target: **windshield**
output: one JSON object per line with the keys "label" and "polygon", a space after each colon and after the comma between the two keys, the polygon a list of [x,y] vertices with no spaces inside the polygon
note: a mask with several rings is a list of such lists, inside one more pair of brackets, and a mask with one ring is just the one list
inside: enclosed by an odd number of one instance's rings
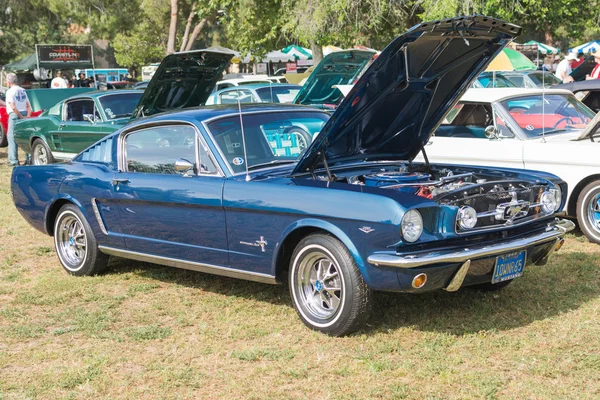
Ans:
{"label": "windshield", "polygon": [[521,84],[513,82],[505,77],[500,73],[486,73],[481,74],[477,79],[473,86],[473,87],[486,88],[494,88],[513,87],[517,87],[523,85]]}
{"label": "windshield", "polygon": [[553,85],[562,83],[562,81],[552,73],[537,72],[535,73],[531,73],[527,75],[537,87],[543,87],[548,88]]}
{"label": "windshield", "polygon": [[294,99],[300,89],[300,86],[273,86],[257,89],[256,88],[256,92],[260,98],[261,102],[278,103],[291,103]]}
{"label": "windshield", "polygon": [[541,94],[537,95],[524,96],[503,101],[501,103],[524,133],[526,135],[531,138],[546,134],[562,132],[577,129],[583,129],[594,116],[594,112],[580,102],[572,95],[565,95],[551,94],[543,96]]}
{"label": "windshield", "polygon": [[[243,173],[246,169],[246,162],[250,170],[282,163],[294,163],[300,153],[307,148],[329,118],[328,114],[316,111],[287,111],[285,112],[269,112],[243,115],[244,138],[242,138],[239,115],[222,118],[209,123],[208,127],[231,169],[235,173]],[[244,154],[243,142],[246,146],[246,158]]]}
{"label": "windshield", "polygon": [[98,100],[108,120],[111,120],[128,117],[132,116],[135,109],[139,101],[143,94],[143,90],[138,92],[130,93],[118,93],[101,96]]}

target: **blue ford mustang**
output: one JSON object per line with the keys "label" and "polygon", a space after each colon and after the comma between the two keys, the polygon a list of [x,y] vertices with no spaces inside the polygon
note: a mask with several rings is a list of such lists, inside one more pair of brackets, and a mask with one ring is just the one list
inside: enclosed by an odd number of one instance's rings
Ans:
{"label": "blue ford mustang", "polygon": [[[67,272],[76,275],[96,275],[106,266],[109,255],[268,283],[288,281],[293,305],[306,326],[335,336],[358,330],[369,314],[373,290],[420,293],[441,288],[452,292],[468,285],[489,290],[505,287],[531,264],[544,264],[574,224],[554,217],[564,204],[566,185],[558,178],[546,173],[412,162],[443,118],[474,79],[521,28],[490,18],[478,16],[420,24],[393,41],[367,70],[331,117],[321,110],[294,105],[213,106],[160,114],[160,100],[139,110],[148,118],[140,118],[82,152],[69,163],[14,168],[11,189],[17,210],[33,227],[54,237],[58,258]],[[165,100],[181,92],[181,75],[194,70],[180,53],[181,67],[159,68],[155,76],[164,85],[155,91]],[[301,149],[295,139],[303,132],[315,137],[311,145]]]}

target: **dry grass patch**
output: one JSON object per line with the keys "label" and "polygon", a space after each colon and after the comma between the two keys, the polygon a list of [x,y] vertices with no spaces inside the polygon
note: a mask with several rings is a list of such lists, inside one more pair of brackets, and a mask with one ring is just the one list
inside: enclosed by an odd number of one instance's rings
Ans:
{"label": "dry grass patch", "polygon": [[[564,248],[546,267],[528,267],[525,276],[500,293],[483,293],[467,290],[456,293],[437,292],[418,296],[379,293],[376,297],[376,311],[363,331],[346,338],[331,338],[305,329],[290,305],[287,287],[263,285],[126,260],[112,259],[107,273],[97,277],[76,278],[67,275],[59,265],[51,239],[28,226],[15,210],[9,192],[10,169],[2,164],[0,168],[0,399],[181,399],[354,399],[358,398],[461,399],[465,398],[594,399],[600,397],[600,266],[599,247],[588,243],[580,234],[570,235]],[[5,159],[6,149],[0,149],[0,163]]]}

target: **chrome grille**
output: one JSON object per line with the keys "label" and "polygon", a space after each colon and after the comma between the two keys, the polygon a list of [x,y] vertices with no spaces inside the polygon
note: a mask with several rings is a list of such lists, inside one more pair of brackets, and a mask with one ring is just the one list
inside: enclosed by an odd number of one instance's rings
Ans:
{"label": "chrome grille", "polygon": [[468,229],[463,229],[456,227],[457,232],[474,231],[481,229],[511,225],[539,217],[545,215],[539,204],[541,194],[547,189],[545,185],[532,185],[528,187],[514,187],[506,188],[498,187],[480,194],[469,195],[457,200],[447,203],[450,205],[459,206],[469,206],[475,209],[477,213],[477,223],[474,228]]}

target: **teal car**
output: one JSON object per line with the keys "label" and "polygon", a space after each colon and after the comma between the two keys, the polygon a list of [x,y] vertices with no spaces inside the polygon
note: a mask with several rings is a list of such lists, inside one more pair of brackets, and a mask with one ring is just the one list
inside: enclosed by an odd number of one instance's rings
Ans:
{"label": "teal car", "polygon": [[49,164],[58,161],[69,160],[105,136],[116,131],[133,120],[150,114],[203,105],[206,101],[230,60],[232,54],[212,51],[194,51],[169,55],[163,61],[145,91],[137,90],[102,91],[79,94],[59,102],[42,113],[38,118],[25,120],[16,124],[14,134],[16,145],[26,153],[31,154],[31,162],[35,165]]}

